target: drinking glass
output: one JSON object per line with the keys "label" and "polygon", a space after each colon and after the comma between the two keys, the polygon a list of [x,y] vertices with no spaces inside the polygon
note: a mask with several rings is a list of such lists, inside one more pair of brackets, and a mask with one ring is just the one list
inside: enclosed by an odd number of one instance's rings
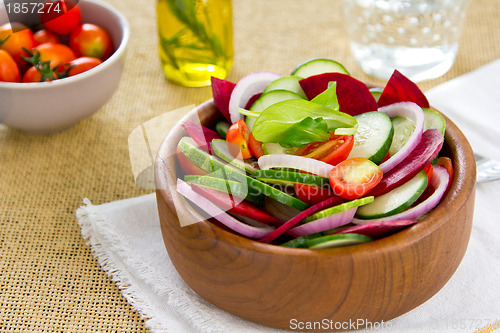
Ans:
{"label": "drinking glass", "polygon": [[350,39],[351,52],[356,61],[366,73],[381,79],[388,79],[396,69],[415,82],[436,78],[446,73],[453,64],[458,50],[460,37],[467,7],[469,0],[344,0],[344,9],[346,24]]}

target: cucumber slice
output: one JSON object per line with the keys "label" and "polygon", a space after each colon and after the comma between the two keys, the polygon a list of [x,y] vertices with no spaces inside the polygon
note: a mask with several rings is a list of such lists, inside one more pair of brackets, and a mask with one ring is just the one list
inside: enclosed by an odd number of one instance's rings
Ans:
{"label": "cucumber slice", "polygon": [[381,94],[382,94],[383,90],[382,88],[370,88],[369,90],[372,95],[374,98],[377,103],[379,99]]}
{"label": "cucumber slice", "polygon": [[184,176],[184,181],[189,184],[193,184],[213,189],[231,194],[239,198],[243,198],[248,200],[258,205],[262,206],[264,203],[264,195],[259,191],[253,191],[245,186],[238,182],[222,178],[207,176],[189,175]]}
{"label": "cucumber slice", "polygon": [[306,223],[335,214],[357,207],[371,203],[375,200],[373,196],[368,196],[361,198],[357,199],[338,205],[325,209],[310,216],[303,220],[302,223]]}
{"label": "cucumber slice", "polygon": [[397,116],[392,119],[392,124],[394,129],[394,133],[391,145],[389,149],[389,152],[391,156],[395,155],[407,142],[409,138],[415,130],[415,125],[413,121],[407,118],[399,116]]}
{"label": "cucumber slice", "polygon": [[338,247],[352,245],[369,242],[373,239],[364,235],[352,233],[348,234],[337,234],[318,237],[310,239],[305,242],[304,246],[311,249],[321,249],[334,247]]}
{"label": "cucumber slice", "polygon": [[317,233],[301,236],[293,239],[282,244],[280,245],[286,247],[303,248],[307,248],[307,242],[313,238],[319,237],[324,235],[320,232],[318,233]]}
{"label": "cucumber slice", "polygon": [[222,136],[225,139],[230,126],[232,125],[229,122],[225,121],[219,121],[215,126],[215,128],[216,132]]}
{"label": "cucumber slice", "polygon": [[260,170],[255,174],[255,178],[256,178],[267,183],[286,186],[288,185],[292,185],[295,183],[299,183],[313,185],[321,187],[325,185],[329,184],[329,179],[327,178],[311,174],[308,174],[299,172],[295,172],[287,170]]}
{"label": "cucumber slice", "polygon": [[343,65],[336,61],[330,59],[322,58],[315,58],[307,61],[299,65],[292,71],[291,75],[300,76],[298,77],[306,78],[315,75],[331,72],[336,72],[345,74],[350,76],[350,74]]}
{"label": "cucumber slice", "polygon": [[271,198],[286,205],[300,210],[304,210],[309,207],[306,203],[280,190],[251,177],[242,172],[242,170],[237,168],[215,156],[213,156],[198,147],[192,138],[188,137],[182,137],[178,145],[181,151],[185,156],[202,169],[210,173],[218,172],[222,172],[230,179],[241,183],[241,186],[246,186],[252,191],[258,191]]}
{"label": "cucumber slice", "polygon": [[353,148],[349,154],[349,158],[360,157],[364,157],[370,160],[376,164],[380,164],[388,152],[392,142],[394,130],[391,120],[385,113],[374,111],[372,112],[363,113],[354,117],[358,123],[358,127],[357,131],[354,135],[354,143]]}
{"label": "cucumber slice", "polygon": [[299,83],[302,77],[291,75],[289,76],[285,76],[278,79],[270,83],[265,89],[263,93],[266,93],[275,90],[285,90],[290,91],[296,93],[305,99],[307,99],[306,95]]}
{"label": "cucumber slice", "polygon": [[262,146],[264,154],[268,155],[269,154],[288,154],[293,155],[298,149],[297,147],[293,147],[287,148],[283,147],[278,143],[263,143]]}
{"label": "cucumber slice", "polygon": [[424,171],[422,170],[411,179],[402,185],[384,194],[379,196],[371,203],[361,207],[357,211],[356,215],[362,219],[372,219],[390,216],[401,212],[412,205],[420,196],[425,189],[428,183],[427,177]]}
{"label": "cucumber slice", "polygon": [[[305,99],[298,94],[291,91],[285,90],[273,90],[262,94],[255,102],[249,110],[253,112],[260,113],[265,110],[269,106],[282,101],[293,99]],[[246,124],[250,131],[252,131],[256,118],[246,117]]]}
{"label": "cucumber slice", "polygon": [[243,170],[252,175],[254,175],[259,170],[258,165],[256,161],[253,163],[248,160],[244,160],[234,157],[229,150],[227,145],[227,141],[220,139],[213,139],[211,145],[214,153],[219,157],[225,161]]}
{"label": "cucumber slice", "polygon": [[428,129],[436,129],[440,131],[443,136],[445,133],[446,123],[444,118],[438,112],[431,109],[425,108],[423,108],[425,120],[424,118],[424,132]]}

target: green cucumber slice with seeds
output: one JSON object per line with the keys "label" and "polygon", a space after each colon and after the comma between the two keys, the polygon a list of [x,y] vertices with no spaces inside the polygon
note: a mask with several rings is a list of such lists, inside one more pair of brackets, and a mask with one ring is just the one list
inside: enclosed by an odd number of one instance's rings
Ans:
{"label": "green cucumber slice with seeds", "polygon": [[290,91],[296,93],[305,99],[307,99],[306,95],[299,83],[302,77],[291,75],[289,76],[285,76],[271,82],[265,89],[263,93],[266,93],[275,90],[285,90]]}
{"label": "green cucumber slice with seeds", "polygon": [[322,249],[326,248],[339,247],[353,245],[364,243],[372,241],[372,238],[365,235],[358,234],[352,233],[348,234],[337,234],[318,237],[311,239],[307,240],[305,246],[310,249]]}
{"label": "green cucumber slice with seeds", "polygon": [[213,139],[211,145],[214,153],[219,157],[225,161],[243,170],[252,175],[254,175],[259,170],[257,162],[253,162],[250,160],[244,160],[234,157],[229,150],[226,140],[220,139]]}
{"label": "green cucumber slice with seeds", "polygon": [[325,209],[310,216],[304,219],[301,223],[305,223],[309,222],[335,214],[357,207],[369,204],[374,201],[374,196],[368,196],[362,198],[356,199]]}
{"label": "green cucumber slice with seeds", "polygon": [[184,176],[184,181],[189,184],[193,184],[213,189],[231,194],[239,198],[243,198],[248,200],[256,204],[261,206],[264,204],[264,200],[265,196],[259,191],[254,191],[246,186],[242,186],[242,184],[238,182],[222,178],[209,176],[189,175]]}
{"label": "green cucumber slice with seeds", "polygon": [[300,76],[298,77],[306,78],[315,75],[331,72],[336,72],[345,74],[350,76],[350,74],[344,66],[338,62],[330,59],[322,58],[315,58],[307,61],[299,65],[292,71],[291,75]]}
{"label": "green cucumber slice with seeds", "polygon": [[288,154],[293,155],[300,148],[294,147],[286,148],[281,146],[279,143],[263,143],[262,146],[264,154],[268,155],[271,154]]}
{"label": "green cucumber slice with seeds", "polygon": [[440,131],[443,135],[445,134],[446,124],[445,120],[442,115],[438,112],[434,110],[426,108],[423,108],[424,114],[424,132],[428,129],[436,129]]}
{"label": "green cucumber slice with seeds", "polygon": [[271,198],[286,205],[300,210],[304,210],[309,207],[306,203],[280,190],[251,177],[245,174],[241,169],[237,168],[230,164],[215,156],[213,156],[198,147],[192,138],[188,137],[182,137],[178,145],[182,153],[195,164],[202,169],[210,173],[219,172],[223,172],[227,178],[241,183],[241,186],[245,186],[245,183],[251,191],[258,191]]}
{"label": "green cucumber slice with seeds", "polygon": [[385,113],[374,111],[360,114],[354,117],[358,123],[358,127],[357,131],[354,135],[354,143],[353,148],[350,153],[349,158],[360,157],[364,157],[370,160],[376,164],[380,164],[388,152],[392,142],[394,130],[391,120]]}
{"label": "green cucumber slice with seeds", "polygon": [[395,116],[397,117],[392,118],[392,123],[394,130],[393,140],[389,149],[389,152],[391,156],[395,155],[407,142],[409,138],[415,130],[415,125],[413,121],[407,118],[399,116]]}
{"label": "green cucumber slice with seeds", "polygon": [[422,170],[411,179],[405,183],[392,190],[391,191],[377,197],[375,199],[372,203],[365,205],[359,208],[356,213],[356,216],[361,219],[375,219],[390,216],[401,212],[412,205],[420,196],[425,189],[428,183],[428,179],[425,172]]}
{"label": "green cucumber slice with seeds", "polygon": [[220,121],[216,123],[215,128],[216,132],[222,136],[225,139],[230,126],[232,125],[229,122],[225,121]]}
{"label": "green cucumber slice with seeds", "polygon": [[[266,93],[263,93],[251,107],[249,111],[260,113],[270,106],[276,103],[287,100],[294,99],[305,99],[297,93],[287,90],[273,90]],[[246,117],[245,121],[249,130],[252,131],[255,122],[257,118],[250,117]]]}
{"label": "green cucumber slice with seeds", "polygon": [[288,185],[292,185],[295,183],[299,183],[312,185],[320,187],[324,186],[329,184],[329,179],[327,178],[311,174],[308,174],[299,172],[295,172],[287,170],[260,170],[255,173],[255,178],[267,183],[286,186]]}

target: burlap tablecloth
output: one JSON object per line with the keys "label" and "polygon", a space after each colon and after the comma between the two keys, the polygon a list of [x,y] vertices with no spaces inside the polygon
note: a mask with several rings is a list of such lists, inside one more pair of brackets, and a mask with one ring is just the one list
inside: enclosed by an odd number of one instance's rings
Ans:
{"label": "burlap tablecloth", "polygon": [[[83,197],[88,197],[94,205],[149,193],[135,185],[129,159],[127,139],[132,130],[147,120],[170,110],[190,104],[198,104],[211,97],[211,88],[187,88],[174,85],[165,80],[158,60],[154,0],[105,0],[124,14],[130,22],[132,34],[125,70],[120,87],[108,104],[91,117],[64,132],[45,136],[32,136],[0,125],[0,331],[25,332],[146,331],[144,324],[99,265],[82,238],[74,215]],[[363,74],[350,57],[340,0],[233,0],[235,52],[234,68],[227,79],[235,81],[251,71],[269,70],[286,75],[296,64],[313,57],[330,57],[343,63],[355,77],[365,80],[377,81]],[[455,64],[449,72],[441,78],[419,84],[426,89],[465,73],[500,57],[500,0],[473,0],[470,5],[460,50]]]}

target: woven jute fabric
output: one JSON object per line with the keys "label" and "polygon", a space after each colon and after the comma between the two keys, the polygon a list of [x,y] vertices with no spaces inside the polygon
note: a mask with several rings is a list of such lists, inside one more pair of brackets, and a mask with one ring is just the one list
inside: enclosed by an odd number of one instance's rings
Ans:
{"label": "woven jute fabric", "polygon": [[[155,0],[105,0],[128,17],[132,31],[126,62],[126,68],[119,88],[110,101],[95,114],[62,133],[40,136],[31,135],[0,125],[0,332],[133,332],[147,330],[139,314],[133,311],[112,280],[103,271],[82,238],[74,213],[85,196],[96,204],[137,196],[150,192],[136,186],[130,164],[127,139],[131,131],[149,119],[182,106],[201,103],[211,97],[211,88],[186,88],[167,82],[160,68],[157,45]],[[316,57],[333,58],[344,64],[354,76],[362,80],[379,82],[363,73],[350,56],[342,7],[341,0],[233,0],[235,53],[234,66],[228,80],[236,81],[249,72],[267,70],[287,75],[301,61]],[[472,0],[469,9],[457,61],[449,72],[441,78],[419,84],[424,90],[477,68],[500,56],[500,0]]]}

